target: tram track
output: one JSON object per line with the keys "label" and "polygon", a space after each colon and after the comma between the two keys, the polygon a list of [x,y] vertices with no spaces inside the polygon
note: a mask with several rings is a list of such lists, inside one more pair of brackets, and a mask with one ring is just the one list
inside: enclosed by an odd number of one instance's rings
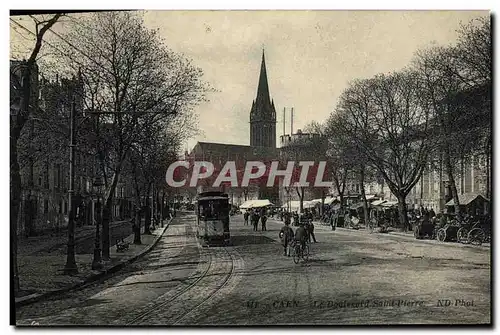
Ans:
{"label": "tram track", "polygon": [[[175,325],[186,319],[191,317],[195,311],[209,302],[220,293],[223,288],[228,286],[228,284],[234,276],[235,270],[235,258],[229,249],[225,247],[204,248],[196,241],[200,255],[200,260],[197,268],[192,275],[187,278],[184,282],[191,282],[186,285],[180,285],[176,288],[162,295],[147,305],[132,319],[125,323],[128,325],[146,325],[159,324],[163,325],[168,324]],[[195,238],[192,227],[189,228],[188,236]]]}
{"label": "tram track", "polygon": [[228,251],[226,247],[223,248],[229,256],[231,260],[231,268],[229,272],[217,288],[201,301],[193,307],[193,308],[182,315],[172,324],[177,326],[181,321],[186,319],[190,317],[196,311],[202,306],[215,297],[229,282],[234,275],[235,271],[235,260],[232,254]]}

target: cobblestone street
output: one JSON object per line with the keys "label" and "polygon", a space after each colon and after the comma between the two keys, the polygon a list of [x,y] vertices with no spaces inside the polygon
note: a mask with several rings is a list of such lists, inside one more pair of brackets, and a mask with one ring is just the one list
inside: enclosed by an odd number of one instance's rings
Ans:
{"label": "cobblestone street", "polygon": [[51,300],[22,307],[17,310],[18,325],[135,325],[290,324],[339,324],[368,323],[372,324],[425,323],[490,323],[490,250],[484,247],[465,247],[455,243],[433,244],[397,235],[378,234],[344,229],[333,231],[328,227],[317,225],[316,232],[317,243],[311,245],[311,257],[308,263],[294,264],[291,258],[283,256],[278,237],[281,222],[269,219],[267,232],[253,232],[249,226],[245,226],[241,216],[233,216],[231,226],[233,247],[202,248],[195,240],[193,227],[194,215],[186,215],[174,220],[157,245],[152,251],[105,281]]}

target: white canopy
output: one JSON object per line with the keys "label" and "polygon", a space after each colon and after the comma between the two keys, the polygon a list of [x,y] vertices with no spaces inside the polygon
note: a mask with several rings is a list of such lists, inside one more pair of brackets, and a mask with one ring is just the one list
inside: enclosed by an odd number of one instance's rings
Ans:
{"label": "white canopy", "polygon": [[254,200],[249,200],[247,201],[246,201],[242,204],[239,206],[239,208],[244,209],[250,208],[251,205]]}
{"label": "white canopy", "polygon": [[[300,208],[300,201],[289,201],[289,202],[284,204],[282,207],[282,208],[286,208],[290,207],[290,209],[294,211],[298,211]],[[304,209],[308,208],[312,208],[315,207],[316,203],[313,201],[304,201],[303,203],[303,207]]]}
{"label": "white canopy", "polygon": [[274,205],[267,199],[259,200],[261,199],[257,200],[249,200],[245,202],[241,205],[239,206],[241,209],[256,208],[269,206]]}
{"label": "white canopy", "polygon": [[326,197],[325,200],[325,202],[323,202],[327,205],[331,205],[336,199],[336,197]]}

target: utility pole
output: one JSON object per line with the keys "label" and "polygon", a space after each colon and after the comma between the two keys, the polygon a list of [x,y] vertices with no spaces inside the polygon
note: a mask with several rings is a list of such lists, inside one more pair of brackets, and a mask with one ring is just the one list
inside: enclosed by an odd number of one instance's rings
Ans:
{"label": "utility pole", "polygon": [[66,263],[64,269],[64,273],[69,275],[78,273],[75,256],[75,222],[74,218],[75,214],[74,197],[75,157],[75,117],[76,107],[75,102],[73,99],[70,115],[70,155],[69,160],[70,166],[69,170],[70,176],[68,196],[69,216],[68,221],[68,232],[67,255]]}

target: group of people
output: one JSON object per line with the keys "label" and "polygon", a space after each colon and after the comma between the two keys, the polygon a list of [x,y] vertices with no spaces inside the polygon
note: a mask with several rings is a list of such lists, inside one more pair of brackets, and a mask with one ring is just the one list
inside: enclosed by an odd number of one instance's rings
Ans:
{"label": "group of people", "polygon": [[[283,247],[285,256],[290,256],[289,250],[289,246],[292,241],[294,241],[301,244],[303,249],[307,241],[311,242],[311,238],[316,244],[317,242],[314,233],[313,215],[309,210],[305,210],[301,218],[297,213],[283,212],[282,217],[284,225],[280,231],[279,236],[282,242]],[[292,214],[297,226],[298,227],[294,233],[293,229],[290,226],[292,218]]]}
{"label": "group of people", "polygon": [[292,242],[299,243],[304,250],[306,242],[311,242],[311,237],[316,244],[316,241],[313,230],[315,229],[311,221],[309,224],[308,222],[300,221],[298,227],[294,233],[293,229],[290,226],[290,221],[285,220],[285,224],[280,231],[279,236],[282,242],[283,248],[283,256],[290,256],[290,251],[289,247]]}
{"label": "group of people", "polygon": [[267,220],[267,212],[266,208],[250,208],[249,210],[245,211],[244,216],[244,225],[248,225],[250,220],[253,227],[253,231],[258,231],[258,226],[260,220],[261,223],[261,228],[262,232],[267,230],[266,224]]}

